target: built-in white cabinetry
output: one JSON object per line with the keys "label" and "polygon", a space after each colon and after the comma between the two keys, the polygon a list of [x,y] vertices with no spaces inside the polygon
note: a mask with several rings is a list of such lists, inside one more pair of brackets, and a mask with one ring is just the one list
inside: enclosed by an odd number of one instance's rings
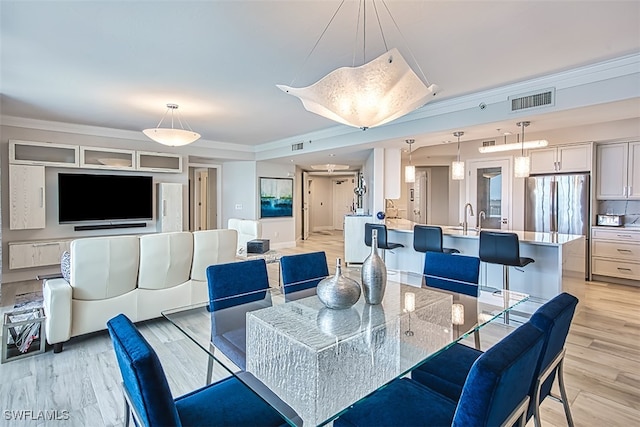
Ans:
{"label": "built-in white cabinetry", "polygon": [[8,243],[9,257],[9,269],[16,269],[37,267],[55,265],[59,264],[61,259],[62,253],[70,250],[71,239],[67,240],[49,241],[13,242]]}
{"label": "built-in white cabinetry", "polygon": [[607,229],[594,227],[592,231],[592,274],[626,279],[631,280],[640,280],[640,230],[629,230],[628,228],[612,229]]}
{"label": "built-in white cabinetry", "polygon": [[136,155],[134,150],[111,149],[90,147],[80,147],[80,167],[83,168],[109,169],[130,170],[136,170]]}
{"label": "built-in white cabinetry", "polygon": [[596,177],[597,187],[596,198],[601,199],[640,199],[640,142],[622,142],[624,143],[603,144],[597,146],[597,166]]}
{"label": "built-in white cabinetry", "polygon": [[34,165],[23,165],[9,164],[9,227],[11,230],[40,229],[45,228],[46,223],[45,200],[45,167]]}
{"label": "built-in white cabinetry", "polygon": [[183,231],[183,191],[182,184],[176,183],[159,183],[157,186],[157,232],[168,232]]}
{"label": "built-in white cabinetry", "polygon": [[575,172],[587,172],[591,171],[592,161],[592,148],[590,143],[583,143],[579,144],[562,145],[541,149],[532,150],[529,152],[530,160],[530,173],[537,174]]}
{"label": "built-in white cabinetry", "polygon": [[79,167],[79,146],[40,142],[9,140],[9,163],[14,164],[37,165],[41,165],[63,167]]}
{"label": "built-in white cabinetry", "polygon": [[344,221],[344,248],[345,252],[344,259],[345,265],[356,264],[363,263],[366,258],[370,254],[371,248],[367,247],[364,242],[364,238],[365,224],[373,222],[372,216],[350,215],[346,215]]}
{"label": "built-in white cabinetry", "polygon": [[182,172],[182,156],[174,154],[150,152],[145,152],[137,151],[137,169],[142,171],[163,172],[174,172],[178,173]]}

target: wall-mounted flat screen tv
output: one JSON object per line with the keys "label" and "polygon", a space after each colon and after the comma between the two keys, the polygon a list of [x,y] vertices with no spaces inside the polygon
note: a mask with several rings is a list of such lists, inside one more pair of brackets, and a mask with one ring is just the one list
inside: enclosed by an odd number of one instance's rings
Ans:
{"label": "wall-mounted flat screen tv", "polygon": [[65,223],[95,221],[134,220],[151,220],[153,216],[152,191],[152,177],[145,176],[80,174],[58,173],[58,191],[59,223]]}

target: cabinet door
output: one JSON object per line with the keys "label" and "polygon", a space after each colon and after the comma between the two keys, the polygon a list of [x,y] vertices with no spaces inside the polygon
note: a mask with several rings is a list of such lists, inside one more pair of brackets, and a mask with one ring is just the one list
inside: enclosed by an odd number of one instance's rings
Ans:
{"label": "cabinet door", "polygon": [[562,146],[558,147],[557,166],[558,171],[563,172],[587,172],[591,171],[591,165],[592,151],[591,144],[580,144],[578,145]]}
{"label": "cabinet door", "polygon": [[640,199],[640,142],[629,143],[628,173],[628,198]]}
{"label": "cabinet door", "polygon": [[548,173],[552,173],[556,172],[556,156],[557,150],[554,146],[554,148],[549,148],[532,150],[529,152],[530,160],[530,173],[535,174]]}
{"label": "cabinet door", "polygon": [[596,197],[599,199],[626,199],[628,143],[618,143],[614,144],[598,145],[597,150],[597,168],[596,172],[597,176],[597,190]]}
{"label": "cabinet door", "polygon": [[31,268],[43,266],[56,265],[60,263],[61,256],[64,251],[69,251],[71,240],[64,241],[19,242],[9,243],[8,247],[9,251],[9,269]]}
{"label": "cabinet door", "polygon": [[159,232],[169,232],[182,231],[183,195],[182,184],[176,183],[159,183],[157,195],[158,202],[157,223],[157,228]]}
{"label": "cabinet door", "polygon": [[45,197],[45,166],[14,165],[9,165],[9,187],[10,209],[10,230],[35,229],[40,229],[45,228],[46,224]]}

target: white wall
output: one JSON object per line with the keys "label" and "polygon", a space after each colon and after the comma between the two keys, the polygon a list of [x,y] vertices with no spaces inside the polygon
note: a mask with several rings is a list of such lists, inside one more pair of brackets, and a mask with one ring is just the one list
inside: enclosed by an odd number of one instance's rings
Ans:
{"label": "white wall", "polygon": [[227,228],[229,218],[251,219],[253,220],[258,219],[256,161],[233,161],[231,162],[225,162],[222,167],[222,228]]}

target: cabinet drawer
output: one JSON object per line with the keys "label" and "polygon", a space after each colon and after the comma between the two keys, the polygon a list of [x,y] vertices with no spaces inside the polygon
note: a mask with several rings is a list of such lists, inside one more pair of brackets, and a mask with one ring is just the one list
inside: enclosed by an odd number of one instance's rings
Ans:
{"label": "cabinet drawer", "polygon": [[64,251],[69,251],[71,240],[64,241],[46,241],[32,242],[8,243],[9,255],[9,269],[13,269],[28,268],[55,265],[60,263],[60,259]]}
{"label": "cabinet drawer", "polygon": [[595,257],[591,259],[593,263],[592,274],[601,275],[636,280],[640,280],[640,263],[625,262],[603,259]]}
{"label": "cabinet drawer", "polygon": [[640,244],[622,242],[618,242],[594,240],[592,248],[593,250],[593,256],[621,259],[626,259],[634,261],[640,260]]}
{"label": "cabinet drawer", "polygon": [[630,231],[623,228],[615,229],[610,229],[592,228],[592,239],[601,239],[621,241],[628,241],[633,242],[640,243],[640,232],[636,231]]}

